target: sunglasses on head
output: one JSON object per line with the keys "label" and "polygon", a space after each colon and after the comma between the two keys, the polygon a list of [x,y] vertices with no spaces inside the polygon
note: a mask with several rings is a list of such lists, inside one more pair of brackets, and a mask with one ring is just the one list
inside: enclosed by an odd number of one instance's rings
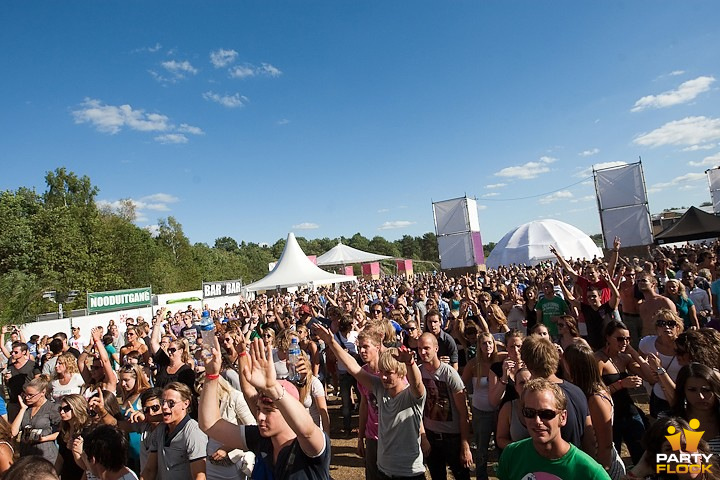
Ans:
{"label": "sunglasses on head", "polygon": [[69,413],[72,409],[73,408],[69,405],[64,405],[66,406],[59,406],[58,408],[58,412],[61,413]]}
{"label": "sunglasses on head", "polygon": [[163,406],[166,404],[167,404],[170,409],[174,408],[179,402],[171,399],[165,400],[166,399],[161,399],[160,401],[160,405]]}
{"label": "sunglasses on head", "polygon": [[[148,406],[143,408],[143,412],[147,415],[149,415],[152,411],[152,413],[156,413],[161,409],[161,405],[157,404],[159,405],[154,405]],[[169,407],[172,408],[172,407],[173,406]]]}
{"label": "sunglasses on head", "polygon": [[677,325],[675,321],[669,320],[657,320],[656,323],[656,327],[666,327],[673,328]]}
{"label": "sunglasses on head", "polygon": [[547,409],[542,409],[538,410],[530,408],[524,407],[522,411],[523,416],[528,419],[534,419],[538,417],[542,420],[548,421],[555,418],[559,412],[553,410]]}

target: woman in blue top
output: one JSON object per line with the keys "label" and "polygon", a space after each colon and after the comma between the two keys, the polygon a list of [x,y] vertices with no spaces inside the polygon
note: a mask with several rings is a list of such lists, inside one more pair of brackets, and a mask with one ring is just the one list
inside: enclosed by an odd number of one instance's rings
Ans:
{"label": "woman in blue top", "polygon": [[[119,377],[122,402],[120,409],[122,414],[125,418],[129,418],[132,413],[142,411],[142,405],[140,399],[140,395],[146,390],[150,388],[141,367],[137,365],[125,364],[119,371]],[[131,431],[129,434],[128,466],[135,472],[140,473],[140,455],[141,433]]]}
{"label": "woman in blue top", "polygon": [[671,279],[666,282],[664,293],[665,295],[675,303],[678,315],[683,319],[684,327],[686,329],[693,327],[699,328],[699,324],[695,307],[693,301],[689,299],[686,293],[685,287],[679,280]]}

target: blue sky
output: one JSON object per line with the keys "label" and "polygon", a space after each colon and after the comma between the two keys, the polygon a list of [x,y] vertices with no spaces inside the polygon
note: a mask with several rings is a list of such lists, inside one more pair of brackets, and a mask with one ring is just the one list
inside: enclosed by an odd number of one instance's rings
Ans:
{"label": "blue sky", "polygon": [[0,190],[29,186],[44,190],[44,173],[61,166],[88,176],[100,190],[98,201],[109,206],[126,197],[136,201],[139,226],[151,226],[170,214],[180,221],[191,241],[212,243],[225,234],[240,240],[272,243],[292,231],[307,238],[362,235],[392,238],[434,231],[431,202],[466,195],[477,198],[483,241],[496,241],[518,224],[542,218],[558,218],[591,234],[601,232],[590,166],[642,160],[652,211],[710,201],[705,169],[720,165],[720,28],[720,4],[714,1],[615,1],[593,2],[561,1],[220,1],[30,2],[11,0],[0,3],[1,106]]}

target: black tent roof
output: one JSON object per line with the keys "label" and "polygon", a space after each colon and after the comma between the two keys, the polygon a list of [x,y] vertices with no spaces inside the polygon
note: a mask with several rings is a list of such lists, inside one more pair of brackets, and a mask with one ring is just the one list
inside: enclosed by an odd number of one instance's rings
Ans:
{"label": "black tent roof", "polygon": [[688,209],[678,221],[655,236],[655,243],[660,244],[686,241],[720,237],[720,217],[703,211],[693,206]]}

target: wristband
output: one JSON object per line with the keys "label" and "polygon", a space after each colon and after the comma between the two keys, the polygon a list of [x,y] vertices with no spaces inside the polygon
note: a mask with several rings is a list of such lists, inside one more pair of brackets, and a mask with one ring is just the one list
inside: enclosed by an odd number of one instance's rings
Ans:
{"label": "wristband", "polygon": [[248,355],[247,351],[242,351],[244,352],[241,352],[237,355],[241,357],[243,356],[247,356]]}
{"label": "wristband", "polygon": [[282,392],[278,398],[277,399],[273,399],[273,402],[277,402],[283,399],[285,395],[286,391],[284,386],[281,385],[282,391]]}
{"label": "wristband", "polygon": [[215,380],[219,378],[221,376],[218,374],[206,374],[205,377],[206,380]]}
{"label": "wristband", "polygon": [[656,373],[659,375],[663,375],[667,373],[665,368],[661,367],[658,367]]}

